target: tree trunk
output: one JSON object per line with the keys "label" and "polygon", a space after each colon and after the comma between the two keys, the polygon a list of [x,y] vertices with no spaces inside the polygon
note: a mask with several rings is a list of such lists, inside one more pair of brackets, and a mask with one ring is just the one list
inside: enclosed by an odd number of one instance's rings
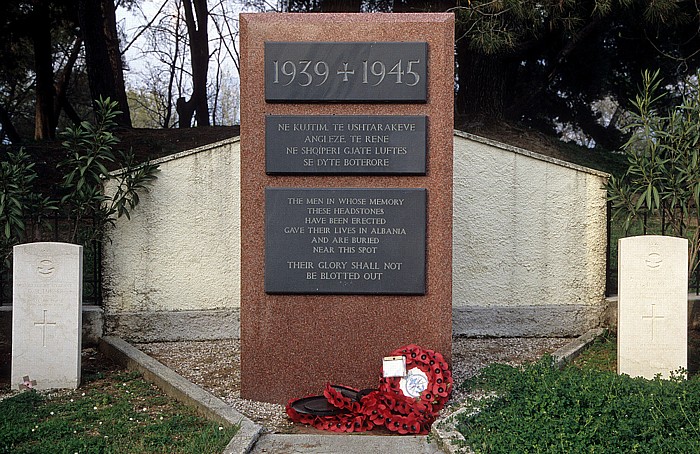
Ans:
{"label": "tree trunk", "polygon": [[66,97],[64,97],[59,99],[60,104],[61,108],[65,113],[68,118],[72,121],[74,125],[79,125],[82,120],[71,104]]}
{"label": "tree trunk", "polygon": [[56,98],[54,102],[53,115],[54,124],[58,124],[58,120],[62,108],[65,108],[66,115],[75,123],[79,123],[79,119],[72,106],[68,103],[67,96],[67,91],[73,69],[81,50],[82,44],[82,40],[79,36],[74,39],[73,47],[63,68],[60,72],[55,83],[55,94]]}
{"label": "tree trunk", "polygon": [[192,119],[194,115],[195,111],[194,103],[192,98],[188,101],[183,97],[179,97],[176,102],[176,111],[178,115],[178,128],[188,128],[192,127]]}
{"label": "tree trunk", "polygon": [[600,124],[597,118],[592,111],[588,115],[580,114],[573,119],[574,124],[576,124],[589,136],[595,141],[597,145],[607,150],[619,150],[625,142],[625,137],[618,129],[614,127],[614,122],[607,126]]}
{"label": "tree trunk", "polygon": [[34,51],[36,97],[35,98],[35,140],[45,140],[54,138],[56,125],[53,115],[54,92],[53,83],[52,49],[50,32],[51,24],[48,7],[44,2],[36,2],[33,11],[33,21],[32,36]]}
{"label": "tree trunk", "polygon": [[[185,103],[181,103],[178,99],[178,105],[193,105],[195,117],[198,126],[210,126],[207,98],[207,79],[209,56],[207,24],[208,20],[207,0],[184,0],[183,4],[190,45],[193,89],[191,99]],[[178,110],[180,127],[189,127],[191,123],[191,116],[183,118]],[[184,109],[183,113],[188,113],[190,109]]]}
{"label": "tree trunk", "polygon": [[464,116],[467,121],[471,122],[488,123],[500,121],[509,116],[507,110],[511,104],[513,96],[513,89],[517,72],[517,62],[503,55],[486,55],[471,51],[462,45],[458,50],[457,59],[458,64],[457,73],[457,80],[458,88],[455,106],[457,114]]}
{"label": "tree trunk", "polygon": [[80,26],[85,47],[85,55],[91,95],[93,99],[106,98],[108,97],[117,102],[122,113],[115,119],[118,124],[125,127],[131,127],[131,121],[123,77],[123,69],[116,27],[115,5],[113,0],[78,0],[78,11]]}

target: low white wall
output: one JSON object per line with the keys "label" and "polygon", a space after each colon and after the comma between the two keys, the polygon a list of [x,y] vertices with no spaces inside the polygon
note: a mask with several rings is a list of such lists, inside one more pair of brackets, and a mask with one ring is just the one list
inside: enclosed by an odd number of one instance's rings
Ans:
{"label": "low white wall", "polygon": [[[472,336],[575,336],[598,324],[604,301],[606,229],[605,174],[463,133],[455,133],[454,155],[453,333]],[[158,180],[133,213],[131,221],[119,220],[103,250],[106,324],[106,332],[137,341],[237,337],[240,300],[240,212],[239,143],[236,138],[161,159]]]}
{"label": "low white wall", "polygon": [[[203,311],[220,310],[237,312],[240,302],[240,179],[239,141],[235,138],[153,161],[161,166],[158,178],[148,193],[144,193],[130,220],[119,219],[115,228],[109,232],[110,241],[106,242],[103,253],[104,297],[108,332],[122,333],[130,330],[130,323],[138,323],[138,330],[164,331],[171,328],[201,330],[201,326],[186,321],[181,328],[167,324],[163,325],[158,313],[174,311]],[[195,332],[184,337],[197,338]],[[151,312],[150,316],[144,317],[143,312]],[[231,329],[238,333],[238,326]]]}
{"label": "low white wall", "polygon": [[453,299],[454,329],[456,334],[497,336],[576,335],[598,324],[604,305],[606,245],[606,174],[464,133],[456,133],[454,152]]}

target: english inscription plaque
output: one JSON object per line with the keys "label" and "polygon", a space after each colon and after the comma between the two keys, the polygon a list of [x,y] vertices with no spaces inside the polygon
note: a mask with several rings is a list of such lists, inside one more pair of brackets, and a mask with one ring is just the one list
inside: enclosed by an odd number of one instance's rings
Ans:
{"label": "english inscription plaque", "polygon": [[269,102],[427,102],[427,43],[423,42],[265,42],[265,98]]}
{"label": "english inscription plaque", "polygon": [[266,234],[265,257],[265,291],[269,293],[322,294],[425,294],[426,194],[426,190],[419,188],[382,189],[368,188],[266,188],[265,197]]}
{"label": "english inscription plaque", "polygon": [[266,117],[266,173],[271,174],[308,174],[426,174],[426,116],[343,116],[337,115],[307,116],[271,115]]}

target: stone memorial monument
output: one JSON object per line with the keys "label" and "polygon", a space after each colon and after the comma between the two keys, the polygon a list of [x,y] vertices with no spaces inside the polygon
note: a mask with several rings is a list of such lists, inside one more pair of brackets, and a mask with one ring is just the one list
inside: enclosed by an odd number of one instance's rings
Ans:
{"label": "stone memorial monument", "polygon": [[443,353],[449,362],[451,351],[453,64],[454,16],[450,14],[241,14],[241,213],[242,217],[241,290],[241,396],[248,399],[285,403],[291,398],[318,392],[326,382],[347,384],[361,388],[376,387],[382,357],[402,345],[414,344]]}
{"label": "stone memorial monument", "polygon": [[13,388],[31,387],[37,389],[76,388],[80,385],[81,359],[82,294],[82,246],[63,243],[42,242],[17,245],[13,249],[13,293],[11,382]]}
{"label": "stone memorial monument", "polygon": [[687,321],[688,239],[663,236],[648,235],[620,239],[618,243],[619,296],[618,319],[618,373],[652,379],[658,374],[667,379],[671,372],[682,368],[687,370]]}

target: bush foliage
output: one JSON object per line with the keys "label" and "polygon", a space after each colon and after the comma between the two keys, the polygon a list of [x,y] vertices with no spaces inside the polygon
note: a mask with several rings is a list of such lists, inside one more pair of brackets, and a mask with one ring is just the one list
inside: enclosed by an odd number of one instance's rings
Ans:
{"label": "bush foliage", "polygon": [[628,169],[621,178],[611,177],[608,187],[609,199],[612,203],[615,217],[624,216],[623,226],[626,231],[633,221],[646,222],[648,216],[657,216],[663,220],[665,234],[689,238],[689,275],[697,268],[700,249],[700,140],[700,89],[698,85],[699,76],[694,78],[695,83],[687,86],[680,105],[663,108],[663,100],[669,96],[670,87],[663,88],[658,71],[654,73],[644,72],[641,91],[632,102],[635,109],[630,115],[630,122],[627,128],[631,138],[622,147],[628,161]]}
{"label": "bush foliage", "polygon": [[492,365],[461,386],[469,390],[481,389],[493,391],[498,396],[474,404],[483,407],[476,415],[462,417],[457,429],[465,436],[468,445],[477,453],[599,453],[622,452],[629,453],[700,452],[700,383],[698,379],[645,380],[591,368],[568,367],[561,371],[553,367],[551,357],[546,357],[538,362],[520,369],[500,364]]}
{"label": "bush foliage", "polygon": [[[23,150],[8,153],[8,158],[0,163],[0,259],[9,257],[13,245],[24,242],[40,240],[51,226],[46,222],[51,213],[57,213],[70,223],[71,231],[68,241],[84,243],[96,239],[101,241],[106,226],[113,224],[119,216],[128,216],[139,202],[139,193],[145,191],[156,178],[158,165],[135,163],[132,152],[123,152],[114,148],[119,141],[111,130],[116,126],[115,119],[120,113],[115,102],[107,98],[98,100],[94,123],[86,121],[61,133],[64,156],[58,167],[62,177],[51,191],[51,196],[44,196],[37,187],[37,175],[32,157]],[[112,195],[105,194],[103,184],[109,180],[116,180],[115,191]],[[109,172],[108,167],[123,169],[117,173]]]}

